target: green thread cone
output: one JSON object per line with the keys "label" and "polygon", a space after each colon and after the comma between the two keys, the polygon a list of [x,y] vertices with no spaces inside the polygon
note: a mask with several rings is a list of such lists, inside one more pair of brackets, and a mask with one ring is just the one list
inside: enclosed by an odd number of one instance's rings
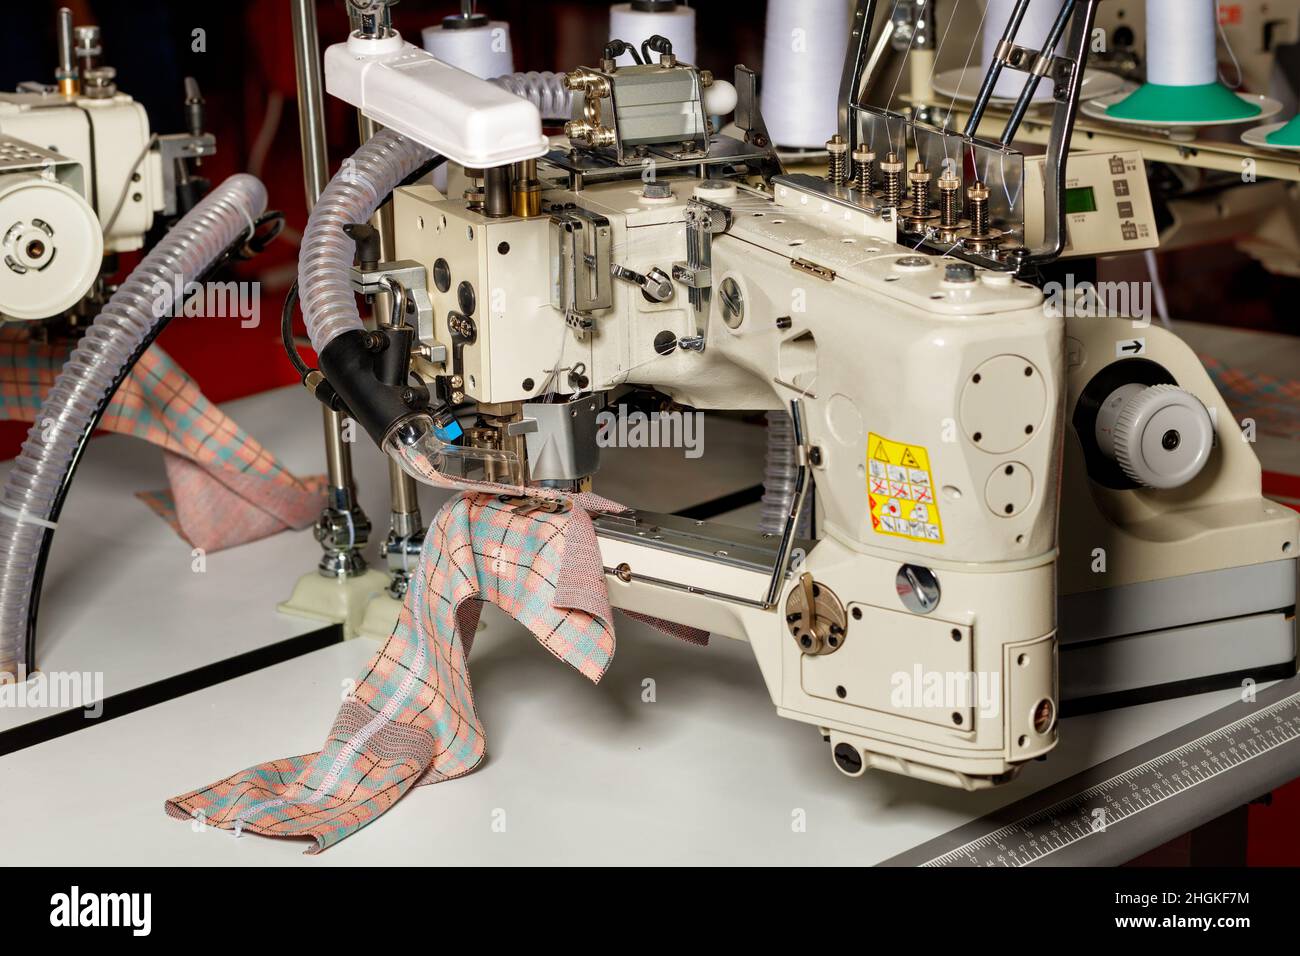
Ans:
{"label": "green thread cone", "polygon": [[1260,105],[1246,101],[1218,83],[1189,86],[1171,86],[1155,84],[1145,84],[1123,99],[1106,108],[1107,115],[1118,119],[1139,122],[1184,123],[1189,125],[1230,120],[1247,120],[1262,112]]}
{"label": "green thread cone", "polygon": [[1270,145],[1286,147],[1300,147],[1300,114],[1284,126],[1268,135],[1265,139]]}

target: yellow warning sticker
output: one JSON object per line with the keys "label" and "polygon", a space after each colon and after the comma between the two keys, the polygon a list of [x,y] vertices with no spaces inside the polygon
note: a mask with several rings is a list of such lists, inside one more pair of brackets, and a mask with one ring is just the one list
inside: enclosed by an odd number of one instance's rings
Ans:
{"label": "yellow warning sticker", "polygon": [[872,528],[877,533],[906,539],[940,544],[944,541],[936,488],[927,450],[921,445],[896,442],[869,432],[867,445],[868,491]]}

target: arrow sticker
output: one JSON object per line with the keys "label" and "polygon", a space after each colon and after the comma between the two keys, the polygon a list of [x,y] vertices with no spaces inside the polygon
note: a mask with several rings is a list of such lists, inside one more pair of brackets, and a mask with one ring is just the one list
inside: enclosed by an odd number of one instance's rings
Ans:
{"label": "arrow sticker", "polygon": [[1136,338],[1123,340],[1116,342],[1116,356],[1121,358],[1141,355],[1146,353],[1145,342],[1145,338]]}

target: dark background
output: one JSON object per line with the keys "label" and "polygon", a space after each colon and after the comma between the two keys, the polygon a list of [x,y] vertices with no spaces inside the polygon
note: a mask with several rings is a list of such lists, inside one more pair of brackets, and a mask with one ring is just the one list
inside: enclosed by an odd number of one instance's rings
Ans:
{"label": "dark background", "polygon": [[[286,211],[288,224],[284,237],[259,259],[242,267],[244,277],[262,282],[261,326],[228,336],[208,319],[177,317],[161,337],[160,344],[195,377],[211,400],[224,401],[297,381],[278,343],[278,311],[295,272],[296,240],[306,220],[295,94],[295,77],[288,0],[29,0],[6,3],[0,33],[0,90],[13,90],[20,81],[53,82],[56,63],[56,10],[69,5],[78,24],[98,23],[103,31],[104,63],[117,69],[117,86],[146,106],[155,133],[183,131],[183,77],[196,77],[207,102],[207,129],[216,135],[218,154],[204,163],[203,174],[216,182],[238,171],[255,171],[268,186],[271,207]],[[1162,255],[1161,264],[1170,311],[1174,318],[1211,319],[1218,323],[1295,334],[1300,281],[1275,277],[1228,245]],[[478,5],[494,18],[509,21],[517,70],[560,70],[595,61],[607,37],[608,0],[493,0]],[[762,70],[764,1],[696,3],[700,65],[728,78],[737,62]],[[1260,865],[1300,864],[1300,781],[1276,793],[1271,807],[1251,806],[1249,861]],[[394,25],[418,45],[420,29],[459,9],[458,3],[403,0],[394,9]],[[335,166],[358,144],[354,113],[337,100],[326,101],[331,160]],[[347,18],[343,0],[317,0],[322,47],[346,37]],[[29,426],[0,422],[0,458],[13,456]],[[1185,861],[1183,852],[1173,844],[1154,857],[1163,863]],[[204,31],[204,52],[193,51],[195,29]],[[122,268],[129,269],[136,259],[125,255]]]}

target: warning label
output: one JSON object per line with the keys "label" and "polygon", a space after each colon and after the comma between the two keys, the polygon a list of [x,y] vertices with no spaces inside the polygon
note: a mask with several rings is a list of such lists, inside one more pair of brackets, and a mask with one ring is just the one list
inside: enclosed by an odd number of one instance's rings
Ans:
{"label": "warning label", "polygon": [[936,490],[927,450],[919,445],[896,442],[869,432],[867,450],[869,506],[873,530],[880,534],[933,543],[943,543],[942,525],[936,498]]}

